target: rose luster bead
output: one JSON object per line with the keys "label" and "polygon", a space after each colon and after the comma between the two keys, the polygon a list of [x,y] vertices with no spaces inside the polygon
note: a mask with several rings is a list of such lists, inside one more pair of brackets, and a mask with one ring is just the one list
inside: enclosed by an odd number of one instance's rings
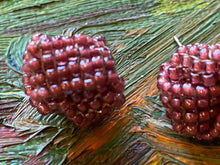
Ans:
{"label": "rose luster bead", "polygon": [[172,107],[177,108],[179,108],[181,104],[181,103],[180,99],[176,98],[173,98],[171,101],[171,103]]}
{"label": "rose luster bead", "polygon": [[171,64],[174,65],[180,65],[182,61],[182,56],[180,54],[176,53],[174,53],[171,58],[170,61]]}
{"label": "rose luster bead", "polygon": [[188,55],[184,55],[183,58],[182,64],[184,68],[185,67],[191,68],[192,67],[192,63],[193,61],[192,57],[191,57]]}
{"label": "rose luster bead", "polygon": [[187,113],[186,112],[185,117],[186,122],[191,123],[193,123],[197,121],[197,114],[195,113]]}
{"label": "rose luster bead", "polygon": [[182,117],[182,116],[181,112],[177,111],[173,111],[172,118],[176,121],[181,121]]}
{"label": "rose luster bead", "polygon": [[196,125],[187,125],[184,130],[186,131],[184,132],[190,135],[195,135],[197,133],[197,129]]}
{"label": "rose luster bead", "polygon": [[209,73],[215,73],[216,71],[216,67],[217,67],[215,62],[211,61],[207,61],[209,62],[206,62],[206,72]]}
{"label": "rose luster bead", "polygon": [[178,84],[173,84],[172,88],[172,92],[175,94],[180,94],[182,90],[182,88],[181,84],[177,83]]}
{"label": "rose luster bead", "polygon": [[191,72],[191,77],[192,81],[191,79],[192,83],[193,84],[197,84],[201,83],[201,76],[197,73],[195,73]]}
{"label": "rose luster bead", "polygon": [[210,115],[208,111],[202,111],[200,112],[199,113],[199,121],[206,121],[210,119]]}
{"label": "rose luster bead", "polygon": [[200,132],[202,133],[206,131],[210,130],[209,122],[204,122],[200,124],[199,127]]}
{"label": "rose luster bead", "polygon": [[197,72],[205,70],[203,68],[203,64],[200,60],[196,59],[194,60],[193,61],[193,67],[194,71],[198,71]]}
{"label": "rose luster bead", "polygon": [[209,57],[209,52],[207,48],[204,48],[200,50],[200,58],[203,59],[208,59]]}
{"label": "rose luster bead", "polygon": [[209,100],[207,99],[201,99],[197,100],[197,106],[200,107],[204,108],[209,106]]}
{"label": "rose luster bead", "polygon": [[189,54],[194,56],[198,56],[199,52],[199,48],[195,45],[194,45],[190,47],[189,50]]}
{"label": "rose luster bead", "polygon": [[206,74],[208,75],[204,75],[202,76],[204,85],[208,87],[214,86],[216,82],[216,79],[214,74]]}
{"label": "rose luster bead", "polygon": [[210,94],[213,96],[220,96],[220,86],[214,85],[216,86],[213,86],[209,88],[210,90]]}
{"label": "rose luster bead", "polygon": [[185,99],[184,102],[184,108],[189,109],[194,109],[196,105],[196,103],[195,99]]}
{"label": "rose luster bead", "polygon": [[181,68],[173,67],[169,67],[168,71],[169,73],[169,77],[173,80],[177,80],[181,77],[182,73],[182,69]]}
{"label": "rose luster bead", "polygon": [[219,62],[220,60],[220,49],[215,49],[212,53],[213,59]]}
{"label": "rose luster bead", "polygon": [[196,96],[199,98],[207,98],[209,95],[209,91],[206,87],[202,86],[197,86],[196,89]]}
{"label": "rose luster bead", "polygon": [[182,88],[183,92],[183,94],[187,95],[191,95],[189,96],[194,95],[195,91],[195,90],[191,83],[184,83]]}

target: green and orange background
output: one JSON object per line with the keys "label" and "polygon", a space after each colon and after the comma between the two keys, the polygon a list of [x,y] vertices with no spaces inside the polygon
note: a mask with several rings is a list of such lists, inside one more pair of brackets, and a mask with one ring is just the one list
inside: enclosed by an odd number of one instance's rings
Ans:
{"label": "green and orange background", "polygon": [[[209,44],[220,42],[220,0],[110,0],[24,0],[1,0],[0,5],[0,165],[17,165],[22,164],[26,165],[33,164],[39,165],[46,164],[57,165],[62,164],[99,165],[119,165],[148,164],[155,165],[164,164],[168,165],[175,164],[220,164],[220,144],[219,140],[209,143],[202,143],[175,133],[172,129],[169,120],[165,117],[163,108],[158,98],[158,90],[156,86],[156,80],[160,64],[166,61],[178,47],[173,38],[175,34],[183,44],[199,42],[205,42]],[[54,114],[44,116],[38,113],[36,109],[31,106],[23,91],[21,67],[22,63],[22,56],[27,42],[34,32],[39,32],[51,35],[69,35],[73,33],[84,33],[92,36],[101,35],[107,39],[107,46],[111,49],[116,62],[117,72],[126,80],[126,87],[124,93],[126,97],[126,102],[121,109],[116,112],[105,121],[93,129],[80,129],[75,126],[66,117]]]}

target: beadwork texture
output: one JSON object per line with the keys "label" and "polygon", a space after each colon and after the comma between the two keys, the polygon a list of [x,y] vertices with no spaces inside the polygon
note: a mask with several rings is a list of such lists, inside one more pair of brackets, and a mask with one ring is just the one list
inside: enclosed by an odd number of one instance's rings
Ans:
{"label": "beadwork texture", "polygon": [[157,81],[157,85],[161,93],[160,98],[167,111],[167,115],[172,121],[173,129],[178,132],[184,133],[197,139],[212,140],[212,139],[220,136],[220,109],[219,111],[220,102],[220,44],[210,45],[197,43],[184,46],[180,46],[176,52],[172,54],[170,61],[161,65]]}
{"label": "beadwork texture", "polygon": [[30,96],[30,100],[33,106],[37,107],[38,111],[43,114],[55,113],[63,113],[72,120],[77,125],[83,127],[87,126],[96,122],[108,115],[114,110],[120,107],[124,103],[125,99],[123,94],[124,84],[124,80],[116,73],[114,60],[109,49],[105,45],[105,39],[102,37],[95,37],[95,38],[81,34],[76,34],[72,37],[58,36],[50,36],[37,33],[36,32],[28,43],[23,58],[23,64],[22,69],[23,73],[23,81],[26,94]]}

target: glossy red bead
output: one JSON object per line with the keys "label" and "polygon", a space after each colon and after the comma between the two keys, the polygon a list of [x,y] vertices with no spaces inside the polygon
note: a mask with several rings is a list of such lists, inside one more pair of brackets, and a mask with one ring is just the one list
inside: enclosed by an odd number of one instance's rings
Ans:
{"label": "glossy red bead", "polygon": [[171,83],[169,82],[165,82],[162,86],[162,90],[167,91],[169,91],[171,88]]}
{"label": "glossy red bead", "polygon": [[65,44],[63,40],[57,39],[55,36],[52,42],[54,50],[55,49],[60,49],[64,47],[65,45],[63,44]]}
{"label": "glossy red bead", "polygon": [[84,118],[82,114],[78,113],[77,112],[76,116],[74,116],[72,120],[73,120],[75,124],[81,126],[81,122],[82,123]]}
{"label": "glossy red bead", "polygon": [[215,73],[217,69],[217,64],[213,61],[207,61],[206,64],[206,72],[209,73]]}
{"label": "glossy red bead", "polygon": [[66,109],[65,112],[66,116],[71,119],[75,117],[77,113],[77,110],[74,108],[68,108],[70,109]]}
{"label": "glossy red bead", "polygon": [[108,70],[114,70],[115,69],[115,65],[114,60],[108,59],[109,60],[105,60],[105,69]]}
{"label": "glossy red bead", "polygon": [[44,50],[49,50],[53,49],[53,43],[49,41],[50,42],[42,42],[41,44],[41,48]]}
{"label": "glossy red bead", "polygon": [[184,107],[184,108],[189,109],[194,109],[196,106],[196,102],[194,98],[192,99],[185,99],[183,103]]}
{"label": "glossy red bead", "polygon": [[75,39],[74,37],[74,42],[78,44],[80,46],[88,46],[87,43],[88,45],[87,40],[87,36],[83,34],[76,34],[74,35]]}
{"label": "glossy red bead", "polygon": [[157,85],[159,89],[163,89],[163,84],[164,84],[169,81],[167,78],[161,77],[162,78],[158,78]]}
{"label": "glossy red bead", "polygon": [[183,94],[186,95],[190,95],[188,96],[193,95],[194,95],[195,91],[195,90],[191,83],[184,83],[182,87]]}
{"label": "glossy red bead", "polygon": [[191,77],[190,72],[191,74],[191,70],[188,68],[182,68],[184,78],[186,79],[190,79]]}
{"label": "glossy red bead", "polygon": [[218,131],[220,131],[220,122],[216,121],[214,124],[214,128]]}
{"label": "glossy red bead", "polygon": [[204,70],[204,66],[201,60],[195,59],[197,60],[193,60],[193,67],[194,71],[198,71],[196,72],[203,71]]}
{"label": "glossy red bead", "polygon": [[118,94],[116,94],[113,100],[112,106],[116,108],[118,108],[122,106],[124,104],[125,100],[124,96],[120,93]]}
{"label": "glossy red bead", "polygon": [[58,96],[62,94],[63,93],[62,90],[61,86],[54,84],[55,85],[51,85],[49,89],[49,90],[51,94],[51,95],[56,96]]}
{"label": "glossy red bead", "polygon": [[216,83],[216,78],[214,74],[205,74],[207,75],[203,75],[202,77],[204,85],[208,87],[214,86]]}
{"label": "glossy red bead", "polygon": [[38,41],[40,39],[41,33],[36,33],[31,36],[31,41]]}
{"label": "glossy red bead", "polygon": [[71,102],[67,100],[65,100],[59,103],[59,107],[61,111],[61,112],[65,112],[66,110],[71,108]]}
{"label": "glossy red bead", "polygon": [[75,46],[70,45],[72,46],[67,46],[66,49],[66,53],[68,57],[68,58],[77,57],[79,54],[76,48],[73,47]]}
{"label": "glossy red bead", "polygon": [[209,59],[209,50],[206,48],[204,48],[200,50],[200,58],[203,59]]}
{"label": "glossy red bead", "polygon": [[91,57],[90,50],[88,49],[83,49],[79,51],[81,57],[83,58],[90,59]]}
{"label": "glossy red bead", "polygon": [[96,113],[93,111],[91,111],[86,114],[85,115],[86,118],[90,120],[91,120],[95,119]]}
{"label": "glossy red bead", "polygon": [[172,119],[174,119],[176,121],[181,121],[182,120],[182,116],[181,112],[177,111],[173,111],[172,115]]}
{"label": "glossy red bead", "polygon": [[82,102],[80,101],[84,98],[83,97],[81,93],[73,92],[71,95],[71,97],[73,101],[73,102],[77,103]]}
{"label": "glossy red bead", "polygon": [[208,111],[203,111],[199,112],[199,121],[203,121],[202,122],[204,121],[208,121],[210,119],[210,115]]}
{"label": "glossy red bead", "polygon": [[105,84],[106,80],[106,76],[101,72],[95,72],[94,78],[95,82],[95,83],[100,85],[101,83],[101,85],[104,84]]}
{"label": "glossy red bead", "polygon": [[171,124],[173,125],[173,129],[178,132],[181,132],[183,130],[184,126],[180,123],[173,122],[175,123]]}
{"label": "glossy red bead", "polygon": [[214,118],[218,115],[220,111],[218,106],[214,106],[216,107],[211,107],[213,108],[209,109],[210,118]]}
{"label": "glossy red bead", "polygon": [[196,86],[196,96],[199,98],[207,98],[209,96],[209,92],[208,88],[207,88],[203,86],[198,86],[200,85]]}
{"label": "glossy red bead", "polygon": [[65,66],[58,66],[57,69],[57,73],[59,78],[62,79],[64,78],[65,80],[66,76],[67,78],[70,73],[68,68],[64,65]]}
{"label": "glossy red bead", "polygon": [[94,90],[96,87],[95,81],[92,79],[84,79],[84,88],[87,90]]}
{"label": "glossy red bead", "polygon": [[80,111],[84,113],[87,112],[88,108],[88,105],[84,102],[82,102],[78,104],[77,107]]}
{"label": "glossy red bead", "polygon": [[34,71],[35,71],[41,68],[41,65],[39,60],[35,58],[31,59],[28,63],[30,64],[28,65],[31,70]]}
{"label": "glossy red bead", "polygon": [[185,121],[188,123],[195,123],[197,121],[197,117],[198,117],[196,113],[186,113],[185,116]]}
{"label": "glossy red bead", "polygon": [[220,96],[220,86],[216,85],[214,86],[213,86],[209,88],[210,90],[210,94],[213,96]]}
{"label": "glossy red bead", "polygon": [[179,53],[176,53],[172,54],[170,61],[171,64],[175,66],[178,65],[180,65],[182,62],[182,57]]}
{"label": "glossy red bead", "polygon": [[175,84],[173,84],[172,88],[172,92],[175,94],[180,94],[182,92],[182,88],[181,84],[177,83]]}
{"label": "glossy red bead", "polygon": [[41,99],[38,94],[38,90],[37,89],[33,89],[35,90],[32,90],[30,96],[32,100],[40,101],[39,100]]}
{"label": "glossy red bead", "polygon": [[191,68],[193,63],[193,61],[192,57],[188,55],[186,55],[182,56],[183,60],[182,58],[182,63],[183,67]]}
{"label": "glossy red bead", "polygon": [[182,75],[182,69],[181,68],[173,67],[169,67],[168,72],[170,79],[174,80],[178,80]]}
{"label": "glossy red bead", "polygon": [[92,109],[97,110],[100,108],[102,103],[101,102],[99,99],[94,99],[94,100],[89,103],[91,104],[89,104]]}
{"label": "glossy red bead", "polygon": [[68,57],[66,52],[62,49],[61,50],[55,51],[55,56],[57,63],[61,62],[65,62],[65,64],[68,60]]}
{"label": "glossy red bead", "polygon": [[172,107],[177,108],[179,108],[181,104],[181,103],[180,99],[176,98],[175,98],[171,100],[171,103]]}
{"label": "glossy red bead", "polygon": [[53,80],[57,79],[57,71],[54,69],[47,69],[46,72],[46,76],[49,80]]}
{"label": "glossy red bead", "polygon": [[32,90],[33,90],[32,86],[28,85],[25,85],[24,90],[26,95],[31,95]]}
{"label": "glossy red bead", "polygon": [[92,62],[89,61],[89,59],[84,59],[86,60],[81,60],[80,65],[80,70],[82,70],[84,72],[89,73],[93,72],[93,66]]}
{"label": "glossy red bead", "polygon": [[114,92],[119,93],[121,93],[123,90],[125,86],[125,83],[123,79],[120,79],[119,81],[113,84],[112,83],[112,88]]}
{"label": "glossy red bead", "polygon": [[43,114],[49,114],[50,112],[50,110],[47,104],[45,103],[40,103],[37,107],[38,112],[42,113]]}
{"label": "glossy red bead", "polygon": [[45,99],[49,97],[50,96],[49,93],[48,89],[47,89],[43,87],[42,87],[38,89],[38,95],[40,98],[41,99]]}
{"label": "glossy red bead", "polygon": [[52,54],[44,54],[42,57],[42,61],[44,64],[45,68],[48,68],[52,66],[53,68],[54,64],[54,58]]}
{"label": "glossy red bead", "polygon": [[203,134],[202,133],[202,138],[205,140],[209,141],[213,140],[213,136],[208,132],[207,132]]}
{"label": "glossy red bead", "polygon": [[213,128],[210,130],[210,134],[213,135],[211,136],[215,138],[219,136],[220,134],[220,133],[217,129]]}
{"label": "glossy red bead", "polygon": [[212,53],[212,58],[217,61],[219,62],[220,60],[220,49],[215,49]]}
{"label": "glossy red bead", "polygon": [[70,81],[62,81],[61,83],[61,87],[64,92],[66,91],[70,91],[68,92],[72,93],[72,89]]}
{"label": "glossy red bead", "polygon": [[178,48],[178,53],[183,54],[187,54],[188,52],[188,47],[186,46],[182,46]]}
{"label": "glossy red bead", "polygon": [[162,96],[161,99],[162,103],[167,104],[170,100],[168,96]]}
{"label": "glossy red bead", "polygon": [[117,82],[118,78],[119,80],[117,73],[110,71],[109,71],[107,76],[108,78],[108,82],[111,83]]}
{"label": "glossy red bead", "polygon": [[79,78],[73,78],[71,82],[72,89],[77,90],[78,89],[82,89],[84,85],[83,81]]}
{"label": "glossy red bead", "polygon": [[89,90],[87,90],[83,92],[83,95],[85,99],[90,100],[95,96],[95,91]]}
{"label": "glossy red bead", "polygon": [[201,99],[197,100],[197,105],[198,107],[203,108],[209,107],[209,100],[207,99]]}
{"label": "glossy red bead", "polygon": [[185,128],[185,133],[191,135],[196,135],[197,131],[197,127],[194,125],[187,125]]}
{"label": "glossy red bead", "polygon": [[189,54],[194,56],[198,56],[199,54],[199,48],[195,45],[194,45],[190,47],[189,50]]}
{"label": "glossy red bead", "polygon": [[40,85],[45,85],[46,81],[44,74],[40,73],[41,74],[37,74],[35,77],[36,83]]}
{"label": "glossy red bead", "polygon": [[79,73],[80,69],[79,64],[78,65],[77,60],[73,61],[69,61],[68,65],[67,66],[68,69],[70,73]]}
{"label": "glossy red bead", "polygon": [[33,41],[31,41],[27,46],[26,48],[28,52],[32,54],[36,54],[38,51],[38,45]]}

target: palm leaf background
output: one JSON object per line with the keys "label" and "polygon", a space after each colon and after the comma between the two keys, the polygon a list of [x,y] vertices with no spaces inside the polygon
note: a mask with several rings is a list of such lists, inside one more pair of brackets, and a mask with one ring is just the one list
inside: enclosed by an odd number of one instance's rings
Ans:
{"label": "palm leaf background", "polygon": [[[178,47],[172,38],[175,34],[185,44],[199,42],[216,43],[220,41],[220,5],[219,0],[193,0],[189,1],[179,0],[96,0],[87,1],[83,0],[36,0],[1,0],[0,5],[0,164],[110,164],[118,165],[131,164],[220,164],[220,145],[218,141],[207,144],[201,143],[174,133],[171,128],[169,121],[164,116],[164,110],[158,98],[158,92],[156,86],[156,76],[158,72],[158,66],[169,58],[169,57]],[[105,36],[108,45],[111,49],[115,58],[118,73],[123,76],[126,81],[126,88],[124,92],[126,96],[126,102],[122,108],[111,116],[108,121],[104,122],[92,129],[80,129],[76,127],[64,116],[54,114],[42,116],[30,104],[22,89],[21,74],[22,56],[27,42],[31,35],[36,32],[54,35],[67,35],[73,33],[85,33],[93,36],[98,35]]]}

